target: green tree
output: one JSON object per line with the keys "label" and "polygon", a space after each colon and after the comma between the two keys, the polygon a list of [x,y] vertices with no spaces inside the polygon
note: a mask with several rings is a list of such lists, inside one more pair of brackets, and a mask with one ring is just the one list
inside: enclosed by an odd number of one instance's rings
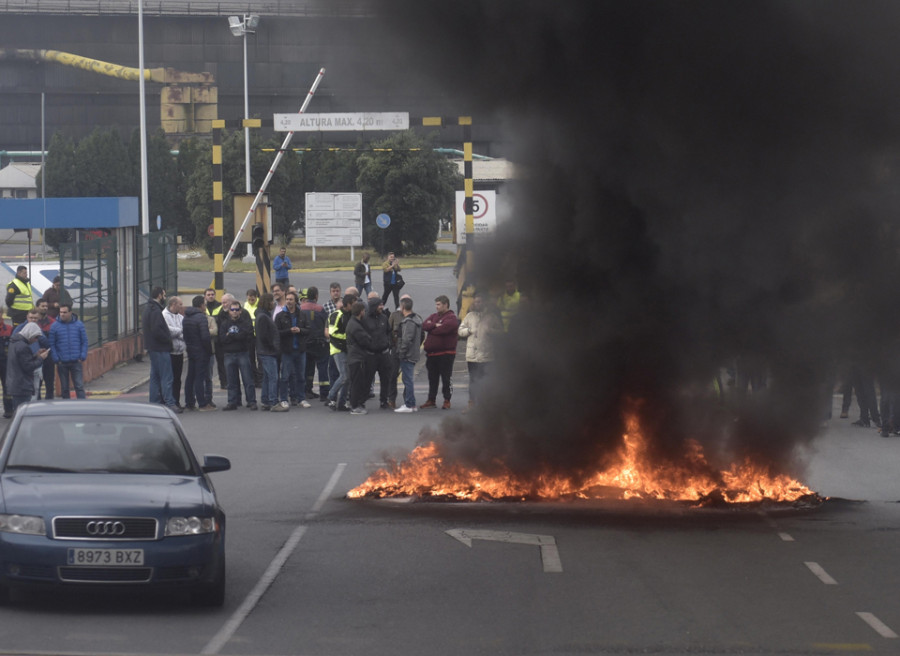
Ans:
{"label": "green tree", "polygon": [[[80,195],[76,185],[76,173],[77,166],[75,142],[60,133],[55,133],[51,139],[43,170],[39,175],[36,182],[39,190],[42,186],[42,177],[46,197],[76,197]],[[74,239],[74,230],[68,229],[51,229],[46,231],[45,237],[46,243],[55,250],[60,244]]]}
{"label": "green tree", "polygon": [[75,150],[76,163],[75,178],[79,197],[110,197],[139,195],[139,177],[135,177],[132,161],[127,148],[119,133],[114,130],[102,130],[97,128],[89,135],[80,141]]}
{"label": "green tree", "polygon": [[[185,219],[183,232],[179,231],[185,243],[194,244],[201,244],[206,236],[208,226],[211,221],[211,181],[210,158],[211,148],[208,141],[193,137],[181,141],[178,149],[177,168],[185,204]],[[207,187],[207,194],[198,193],[192,189],[192,176],[201,168],[205,168],[205,179],[210,181]],[[206,202],[205,212],[201,211],[197,205],[192,204]],[[204,201],[207,196],[210,200]]]}
{"label": "green tree", "polygon": [[[193,238],[193,226],[190,221],[185,200],[186,183],[182,175],[177,159],[173,156],[171,147],[164,133],[160,130],[148,137],[147,144],[149,223],[152,229],[156,229],[156,217],[161,216],[163,229],[173,229],[187,241]],[[140,130],[135,130],[132,135],[131,143],[129,149],[137,185],[137,195],[140,195]]]}
{"label": "green tree", "polygon": [[371,245],[381,245],[382,235],[374,220],[378,214],[385,213],[391,217],[391,225],[384,233],[384,249],[401,255],[434,253],[440,219],[453,213],[454,190],[462,186],[462,178],[453,163],[434,151],[427,142],[413,133],[407,131],[372,145],[377,151],[361,155],[358,159],[357,190],[363,193],[364,241]]}
{"label": "green tree", "polygon": [[[128,151],[118,132],[111,130],[97,129],[76,144],[58,133],[52,137],[45,164],[46,176],[45,188],[47,197],[84,197],[135,196],[137,189],[132,164]],[[53,248],[57,248],[59,244],[74,240],[74,229],[47,230],[46,241]]]}
{"label": "green tree", "polygon": [[212,181],[211,148],[210,143],[205,141],[192,140],[188,142],[183,142],[180,147],[179,163],[187,177],[186,205],[194,231],[194,244],[203,247],[210,256],[212,253],[212,239],[208,237],[207,232],[208,226],[213,223],[212,204]]}
{"label": "green tree", "polygon": [[[212,255],[212,238],[208,237],[207,228],[212,222],[212,182],[211,149],[207,142],[182,142],[183,161],[180,165],[187,178],[186,204],[194,230],[195,243]],[[290,236],[291,224],[300,214],[303,202],[303,190],[299,182],[300,176],[297,154],[287,151],[266,190],[269,203],[272,207],[274,233],[287,240]],[[234,239],[233,198],[234,193],[245,193],[243,130],[238,130],[222,135],[223,218],[224,246],[226,252]],[[274,161],[280,143],[274,141],[262,143],[256,141],[251,133],[251,194],[258,191]]]}

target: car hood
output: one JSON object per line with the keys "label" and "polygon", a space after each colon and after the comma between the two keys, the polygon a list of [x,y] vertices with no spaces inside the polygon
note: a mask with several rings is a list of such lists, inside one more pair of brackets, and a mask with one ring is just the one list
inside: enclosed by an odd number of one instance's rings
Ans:
{"label": "car hood", "polygon": [[215,497],[204,478],[187,476],[90,473],[75,474],[10,472],[0,475],[0,503],[6,513],[41,515],[47,518],[58,515],[84,514],[111,515],[133,515],[162,517],[187,512],[209,514],[216,505]]}

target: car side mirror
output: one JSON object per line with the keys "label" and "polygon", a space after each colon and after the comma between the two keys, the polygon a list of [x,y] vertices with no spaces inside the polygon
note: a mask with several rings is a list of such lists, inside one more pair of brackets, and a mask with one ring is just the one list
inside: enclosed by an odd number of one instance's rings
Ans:
{"label": "car side mirror", "polygon": [[205,473],[209,473],[223,471],[231,470],[231,464],[229,459],[225,457],[216,455],[204,455],[203,460],[202,469]]}

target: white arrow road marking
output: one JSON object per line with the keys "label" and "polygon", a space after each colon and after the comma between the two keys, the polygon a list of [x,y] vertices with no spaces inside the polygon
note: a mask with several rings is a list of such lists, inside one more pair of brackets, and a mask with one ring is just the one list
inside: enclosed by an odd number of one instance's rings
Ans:
{"label": "white arrow road marking", "polygon": [[445,532],[452,537],[460,541],[468,547],[472,547],[473,540],[483,540],[539,546],[540,548],[544,572],[562,572],[563,570],[556,542],[553,536],[502,531],[466,529],[452,529]]}

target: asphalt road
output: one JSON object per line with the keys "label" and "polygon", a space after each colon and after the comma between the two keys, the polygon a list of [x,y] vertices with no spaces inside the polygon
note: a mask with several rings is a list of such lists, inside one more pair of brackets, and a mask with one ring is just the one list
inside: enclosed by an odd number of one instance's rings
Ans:
{"label": "asphalt road", "polygon": [[[415,268],[402,270],[406,285],[401,292],[411,294],[415,302],[420,304],[414,308],[421,314],[424,310],[422,304],[426,306],[425,316],[433,312],[434,298],[440,294],[445,294],[452,300],[456,298],[456,279],[453,274],[451,266],[439,267]],[[343,288],[354,284],[353,267],[349,262],[345,271],[303,272],[292,273],[290,283],[301,288],[316,286],[320,291],[320,301],[328,298],[328,290],[331,282],[339,282]],[[230,273],[226,272],[224,276],[225,290],[234,294],[243,302],[247,290],[256,287],[255,273]],[[209,287],[213,276],[207,272],[180,272],[178,278],[179,289],[197,291]],[[375,272],[373,290],[380,294],[384,292],[380,270]],[[393,297],[388,302],[389,311],[394,309]]]}
{"label": "asphalt road", "polygon": [[[900,568],[897,563],[900,499],[896,478],[900,439],[883,439],[873,430],[853,428],[848,420],[833,420],[810,452],[806,482],[830,500],[811,508],[694,509],[680,504],[616,502],[533,504],[402,503],[344,498],[387,453],[405,454],[415,445],[420,429],[458,415],[466,400],[466,377],[459,366],[453,408],[400,415],[375,409],[360,418],[329,411],[321,405],[278,415],[246,412],[188,413],[181,417],[196,451],[229,456],[233,470],[212,475],[228,514],[228,593],[224,609],[196,610],[185,599],[127,594],[25,594],[0,612],[0,650],[4,653],[251,654],[414,655],[499,654],[893,654],[900,652]],[[146,399],[147,388],[139,388],[121,398]],[[424,377],[418,374],[417,397],[424,398]]]}

